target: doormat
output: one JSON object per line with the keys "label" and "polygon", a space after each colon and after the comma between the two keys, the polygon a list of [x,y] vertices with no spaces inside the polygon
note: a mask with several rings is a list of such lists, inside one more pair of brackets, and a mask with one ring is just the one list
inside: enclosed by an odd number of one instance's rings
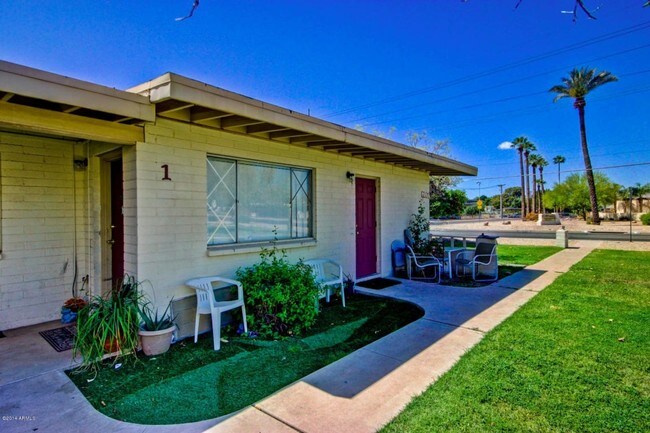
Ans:
{"label": "doormat", "polygon": [[394,280],[385,278],[376,278],[356,283],[356,285],[362,287],[376,290],[380,290],[388,287],[400,284],[402,282]]}
{"label": "doormat", "polygon": [[38,332],[57,352],[69,350],[74,346],[74,338],[77,332],[75,324],[71,326],[69,326]]}

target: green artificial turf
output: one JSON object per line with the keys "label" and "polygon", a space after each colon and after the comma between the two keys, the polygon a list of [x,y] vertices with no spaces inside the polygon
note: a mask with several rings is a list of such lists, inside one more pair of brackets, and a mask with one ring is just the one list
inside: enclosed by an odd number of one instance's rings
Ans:
{"label": "green artificial turf", "polygon": [[170,351],[158,357],[140,357],[138,362],[124,365],[116,370],[108,363],[104,364],[95,377],[92,372],[76,370],[68,371],[68,375],[96,409],[113,418],[143,424],[163,424],[182,423],[208,419],[234,412],[263,398],[287,385],[369,343],[400,328],[422,316],[421,309],[411,304],[380,298],[355,295],[347,298],[347,309],[335,302],[322,306],[317,322],[306,336],[276,341],[265,341],[226,335],[230,343],[222,343],[220,352],[213,351],[212,333],[201,336],[197,345],[189,338],[172,346]]}
{"label": "green artificial turf", "polygon": [[491,332],[449,371],[420,396],[415,398],[400,415],[383,429],[383,433],[401,432],[646,432],[650,431],[650,283],[650,252],[639,252],[596,250],[525,305],[511,317]]}

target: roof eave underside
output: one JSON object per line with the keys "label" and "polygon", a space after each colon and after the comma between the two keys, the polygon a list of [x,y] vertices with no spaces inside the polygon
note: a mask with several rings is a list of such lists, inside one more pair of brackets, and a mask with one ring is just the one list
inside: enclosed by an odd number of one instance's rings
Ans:
{"label": "roof eave underside", "polygon": [[95,84],[0,60],[0,103],[5,103],[18,108],[25,107],[54,112],[65,115],[70,114],[83,118],[109,122],[118,125],[135,125],[155,120],[155,108],[146,97],[129,92],[118,90]]}
{"label": "roof eave underside", "polygon": [[475,167],[398,143],[269,104],[174,74],[168,73],[154,80],[128,90],[149,97],[150,101],[156,104],[156,112],[157,116],[280,142],[377,161],[426,172],[432,175],[476,175],[478,171]]}

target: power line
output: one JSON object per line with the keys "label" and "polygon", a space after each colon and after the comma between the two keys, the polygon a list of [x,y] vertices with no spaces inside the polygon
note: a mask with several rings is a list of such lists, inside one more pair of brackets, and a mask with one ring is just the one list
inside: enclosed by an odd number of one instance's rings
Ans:
{"label": "power line", "polygon": [[364,104],[324,115],[323,118],[329,118],[371,107],[401,100],[427,93],[444,88],[453,86],[515,68],[582,48],[639,31],[644,30],[650,26],[650,20],[642,23],[612,32],[593,38],[544,53],[494,68],[488,70],[445,82],[437,85],[400,94],[371,103]]}
{"label": "power line", "polygon": [[[471,126],[481,123],[488,123],[500,120],[505,117],[509,119],[516,117],[520,117],[543,111],[547,112],[562,107],[558,104],[549,108],[549,104],[539,104],[530,106],[501,112],[495,113],[480,117],[463,119],[459,121],[436,127],[427,126],[427,129],[435,130],[440,129],[448,130]],[[646,87],[638,87],[629,89],[623,92],[619,92],[614,95],[602,97],[594,97],[588,101],[595,102],[617,98],[645,92],[650,90],[650,86]]]}
{"label": "power line", "polygon": [[[625,54],[650,47],[650,43],[641,46],[617,52],[559,68],[554,69],[520,78],[489,87],[462,93],[456,95],[422,103],[399,109],[387,111],[382,113],[354,119],[350,122],[359,122],[365,120],[397,113],[452,100],[457,100],[463,97],[476,94],[495,89],[512,86],[514,84],[553,73],[566,70],[570,68],[616,56]],[[376,122],[364,124],[363,126],[368,126],[412,119],[412,118],[423,117],[440,113],[451,111],[450,109],[445,109],[447,110],[424,114],[420,113],[407,117],[384,120]],[[618,77],[628,76],[650,72],[647,70],[621,75]],[[534,93],[526,95],[509,98],[512,99],[527,96],[537,95],[539,93]],[[504,102],[501,100],[482,103],[484,105],[494,102]],[[466,107],[460,107],[451,110],[461,109]],[[472,108],[480,105],[468,106]],[[548,92],[538,92],[542,94]],[[504,101],[510,99],[506,98]]]}
{"label": "power line", "polygon": [[[650,152],[650,148],[647,149],[632,151],[609,153],[591,154],[591,157],[610,156],[620,155],[624,154],[645,153]],[[466,162],[467,164],[474,165],[478,167],[482,167],[500,165],[518,165],[518,161],[510,161],[508,162],[487,164],[483,165],[479,164],[475,164],[470,162]],[[569,156],[565,158],[568,160],[578,159],[582,159],[582,156]],[[618,146],[625,144],[636,143],[634,142],[628,142],[624,143],[613,144]],[[639,140],[635,142],[646,142],[646,140]],[[592,147],[590,144],[590,150]]]}
{"label": "power line", "polygon": [[[632,167],[650,165],[650,162],[644,162],[640,163],[626,164],[619,165],[607,166],[592,168],[592,171],[603,170]],[[494,177],[480,178],[481,181],[488,180],[496,180],[516,178],[521,178],[520,173],[519,175],[503,176]],[[573,170],[562,170],[562,174],[563,173],[586,172],[586,169],[575,169]],[[476,178],[474,178],[468,181],[476,182]],[[464,188],[463,189],[469,190],[472,188]]]}

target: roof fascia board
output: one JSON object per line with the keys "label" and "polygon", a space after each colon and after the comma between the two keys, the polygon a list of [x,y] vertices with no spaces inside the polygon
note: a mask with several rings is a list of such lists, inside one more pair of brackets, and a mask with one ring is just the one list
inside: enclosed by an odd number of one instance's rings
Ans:
{"label": "roof fascia board", "polygon": [[370,149],[394,154],[457,172],[458,174],[477,175],[477,168],[445,157],[433,154],[379,137],[299,113],[212,86],[172,73],[167,73],[157,78],[128,90],[149,96],[151,103],[161,102],[170,98],[217,110],[230,112],[234,114],[329,138],[341,142],[358,145]]}
{"label": "roof fascia board", "polygon": [[0,61],[0,90],[33,98],[115,114],[123,117],[151,121],[155,121],[155,108],[146,97],[128,92],[122,91],[99,85],[3,61]]}
{"label": "roof fascia board", "polygon": [[132,145],[139,141],[144,141],[144,128],[140,126],[127,125],[115,123],[63,113],[7,103],[0,103],[0,126],[16,130],[43,133],[58,136],[102,141],[106,142]]}

